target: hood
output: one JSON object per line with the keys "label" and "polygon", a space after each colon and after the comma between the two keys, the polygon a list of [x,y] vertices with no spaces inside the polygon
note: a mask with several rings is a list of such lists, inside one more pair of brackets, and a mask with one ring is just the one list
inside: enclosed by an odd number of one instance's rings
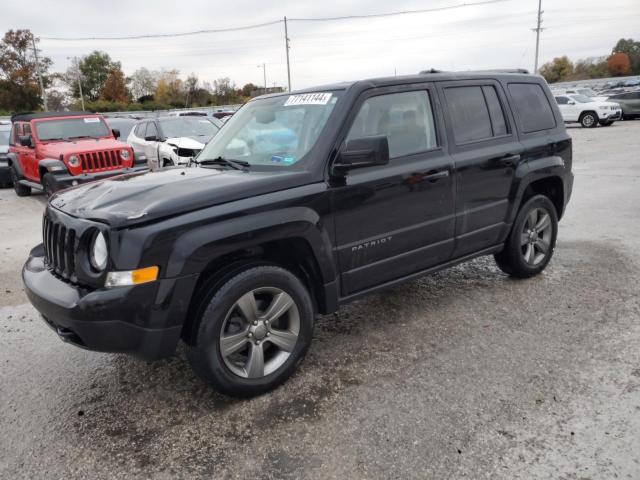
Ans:
{"label": "hood", "polygon": [[59,158],[60,156],[75,153],[85,153],[94,152],[111,149],[124,148],[131,148],[126,144],[118,140],[107,138],[101,138],[99,139],[83,139],[71,141],[60,141],[40,144],[38,148],[44,156],[52,158]]}
{"label": "hood", "polygon": [[130,225],[151,221],[254,196],[303,185],[309,183],[309,172],[247,172],[236,170],[224,170],[200,167],[190,168],[175,168],[118,176],[105,180],[90,183],[66,190],[54,196],[50,202],[51,206],[75,217],[105,222],[115,227]]}
{"label": "hood", "polygon": [[617,103],[609,101],[600,101],[597,103],[601,106],[615,107],[619,107],[620,105]]}
{"label": "hood", "polygon": [[165,143],[175,146],[181,149],[201,150],[204,146],[205,143],[209,141],[211,137],[173,137],[165,140]]}

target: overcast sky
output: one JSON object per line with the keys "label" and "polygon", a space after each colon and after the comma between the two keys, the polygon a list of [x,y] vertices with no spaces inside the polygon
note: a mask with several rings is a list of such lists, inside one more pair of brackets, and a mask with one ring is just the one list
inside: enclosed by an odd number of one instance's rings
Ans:
{"label": "overcast sky", "polygon": [[[289,22],[292,85],[294,89],[331,82],[386,75],[415,73],[426,68],[457,70],[515,67],[534,68],[535,28],[538,0],[507,0],[499,3],[434,12],[371,19],[324,22]],[[475,2],[479,0],[351,0],[296,1],[238,0],[227,2],[203,0],[159,0],[147,1],[125,0],[39,0],[35,2],[3,2],[0,18],[0,31],[27,27],[40,37],[108,36],[183,32],[193,30],[227,28],[276,20],[286,15],[291,18],[355,15],[440,7]],[[228,75],[239,86],[250,81],[262,86],[263,76],[258,64],[266,63],[267,85],[287,85],[283,24],[278,24],[239,32],[206,34],[174,38],[116,41],[85,41],[81,42],[42,40],[40,47],[54,62],[53,71],[64,71],[70,63],[67,57],[86,55],[95,49],[107,51],[113,59],[120,61],[126,75],[143,66],[153,70],[177,68],[183,77],[193,72],[204,82]],[[640,39],[640,0],[543,0],[544,19],[540,55],[541,64],[564,53],[573,59],[607,55],[620,37]]]}

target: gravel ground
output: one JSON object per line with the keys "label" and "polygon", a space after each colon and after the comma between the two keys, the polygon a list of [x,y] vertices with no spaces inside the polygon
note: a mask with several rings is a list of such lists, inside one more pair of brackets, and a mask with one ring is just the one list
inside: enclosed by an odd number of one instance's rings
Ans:
{"label": "gravel ground", "polygon": [[61,343],[38,317],[22,292],[19,271],[29,249],[40,240],[40,216],[44,203],[41,196],[18,199],[11,190],[0,191],[0,223],[3,232],[0,268],[0,478],[349,478],[591,479],[640,478],[640,210],[640,122],[620,122],[609,128],[569,129],[574,139],[575,193],[560,227],[558,246],[552,263],[542,275],[526,281],[509,279],[496,268],[491,258],[484,258],[365,299],[318,321],[313,346],[297,374],[276,392],[243,402],[218,395],[193,376],[181,352],[171,360],[149,363],[124,356],[87,352]]}

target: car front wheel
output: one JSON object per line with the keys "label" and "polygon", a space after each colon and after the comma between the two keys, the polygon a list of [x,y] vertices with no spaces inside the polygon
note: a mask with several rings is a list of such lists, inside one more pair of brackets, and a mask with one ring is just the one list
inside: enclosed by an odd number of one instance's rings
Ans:
{"label": "car front wheel", "polygon": [[262,394],[283,383],[293,372],[306,353],[311,342],[314,322],[314,310],[309,292],[297,276],[285,269],[276,266],[264,265],[245,269],[204,294],[197,312],[199,322],[195,336],[189,343],[187,350],[187,356],[194,371],[218,391],[231,396],[246,397]]}
{"label": "car front wheel", "polygon": [[586,112],[581,116],[580,121],[582,127],[589,128],[593,128],[597,126],[598,124],[598,120],[597,115],[593,112]]}

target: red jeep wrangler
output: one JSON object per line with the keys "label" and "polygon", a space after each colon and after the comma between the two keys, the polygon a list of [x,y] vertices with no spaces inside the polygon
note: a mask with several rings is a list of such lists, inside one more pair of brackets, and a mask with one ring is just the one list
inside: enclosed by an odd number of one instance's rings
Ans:
{"label": "red jeep wrangler", "polygon": [[48,197],[58,190],[83,183],[108,177],[139,170],[145,167],[134,168],[134,152],[130,146],[117,140],[120,134],[118,130],[110,130],[105,121],[101,115],[84,112],[50,112],[46,113],[26,113],[13,115],[8,158],[13,186],[18,196],[26,196],[31,194],[32,189],[43,190]]}

